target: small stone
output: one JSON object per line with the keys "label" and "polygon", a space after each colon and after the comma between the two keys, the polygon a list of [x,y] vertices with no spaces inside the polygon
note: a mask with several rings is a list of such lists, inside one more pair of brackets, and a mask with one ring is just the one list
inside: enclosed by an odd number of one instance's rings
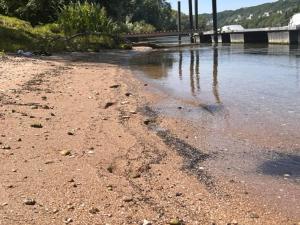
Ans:
{"label": "small stone", "polygon": [[110,86],[110,88],[115,89],[115,88],[119,88],[121,86],[119,84],[115,84],[115,85]]}
{"label": "small stone", "polygon": [[70,136],[74,136],[74,132],[69,131],[67,134]]}
{"label": "small stone", "polygon": [[181,225],[182,224],[180,220],[176,218],[172,219],[169,223],[171,225]]}
{"label": "small stone", "polygon": [[67,156],[71,155],[71,151],[67,150],[64,150],[60,151],[60,154],[63,156]]}
{"label": "small stone", "polygon": [[128,101],[124,101],[120,103],[122,104],[120,105],[125,105],[130,103]]}
{"label": "small stone", "polygon": [[142,225],[152,225],[152,223],[150,221],[146,220],[144,220]]}
{"label": "small stone", "polygon": [[110,192],[111,191],[113,190],[113,186],[112,185],[108,185],[107,188]]}
{"label": "small stone", "polygon": [[1,206],[3,207],[8,205],[8,203],[6,202],[4,203],[2,203]]}
{"label": "small stone", "polygon": [[250,218],[257,219],[259,218],[259,215],[257,213],[253,212],[251,213],[250,214]]}
{"label": "small stone", "polygon": [[65,224],[69,224],[73,222],[73,219],[71,218],[66,218],[64,221]]}
{"label": "small stone", "polygon": [[109,165],[107,169],[107,170],[109,173],[113,173],[113,166],[111,165]]}
{"label": "small stone", "polygon": [[125,197],[124,196],[123,201],[127,203],[129,202],[132,202],[133,200],[133,198],[131,197]]}
{"label": "small stone", "polygon": [[183,195],[181,192],[177,192],[176,195],[178,197]]}
{"label": "small stone", "polygon": [[16,141],[21,142],[23,140],[20,138]]}
{"label": "small stone", "polygon": [[292,175],[288,174],[285,174],[282,176],[286,177],[290,177]]}
{"label": "small stone", "polygon": [[149,125],[151,122],[152,121],[148,118],[144,120],[144,124],[147,125]]}
{"label": "small stone", "polygon": [[55,209],[51,212],[54,214],[58,213],[60,211],[57,209]]}
{"label": "small stone", "polygon": [[100,212],[101,211],[97,208],[93,207],[89,210],[89,213],[94,214],[96,214]]}
{"label": "small stone", "polygon": [[233,222],[228,223],[228,225],[238,225],[238,222],[235,220],[231,221]]}
{"label": "small stone", "polygon": [[53,113],[49,114],[54,117],[56,115]]}
{"label": "small stone", "polygon": [[5,145],[1,147],[3,150],[10,150],[12,148],[10,146],[6,145]]}
{"label": "small stone", "polygon": [[35,124],[31,124],[31,127],[34,128],[43,128],[42,124],[37,123]]}
{"label": "small stone", "polygon": [[46,96],[42,96],[41,99],[45,101],[46,99],[47,101],[47,97]]}
{"label": "small stone", "polygon": [[125,96],[129,97],[132,96],[132,93],[127,92],[126,94],[125,92]]}
{"label": "small stone", "polygon": [[107,102],[104,107],[104,109],[106,109],[114,105],[116,103],[112,102]]}
{"label": "small stone", "polygon": [[136,172],[132,174],[132,178],[136,179],[141,177],[141,174],[138,172]]}
{"label": "small stone", "polygon": [[31,205],[31,206],[36,204],[36,201],[34,199],[30,198],[26,198],[24,201],[24,204],[27,205]]}
{"label": "small stone", "polygon": [[32,107],[31,105],[31,109],[38,109],[38,106],[37,105],[33,105]]}

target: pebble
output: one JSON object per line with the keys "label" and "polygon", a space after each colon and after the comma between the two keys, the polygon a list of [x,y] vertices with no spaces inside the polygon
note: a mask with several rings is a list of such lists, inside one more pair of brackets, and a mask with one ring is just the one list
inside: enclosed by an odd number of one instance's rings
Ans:
{"label": "pebble", "polygon": [[113,166],[111,165],[107,167],[107,170],[109,173],[113,173]]}
{"label": "pebble", "polygon": [[228,225],[238,225],[238,222],[235,220],[231,221],[233,222],[228,223]]}
{"label": "pebble", "polygon": [[0,147],[4,150],[10,150],[12,148],[10,146],[6,145]]}
{"label": "pebble", "polygon": [[252,212],[251,214],[250,212],[250,218],[257,219],[259,218],[259,215],[256,213]]}
{"label": "pebble", "polygon": [[24,200],[24,204],[27,205],[35,205],[36,203],[37,202],[33,199],[31,198],[27,198]]}
{"label": "pebble", "polygon": [[131,197],[125,197],[124,196],[123,201],[129,203],[127,202],[132,202],[133,200],[133,198]]}
{"label": "pebble", "polygon": [[128,101],[124,101],[120,103],[122,104],[120,105],[125,105],[130,103]]}
{"label": "pebble", "polygon": [[55,214],[59,212],[59,210],[58,209],[54,209],[52,212],[54,213],[52,214]]}
{"label": "pebble", "polygon": [[73,222],[73,219],[71,218],[66,218],[64,221],[65,224],[69,224]]}
{"label": "pebble", "polygon": [[89,210],[89,213],[94,214],[96,214],[100,212],[101,211],[97,208],[93,207]]}
{"label": "pebble", "polygon": [[153,224],[149,221],[145,219],[142,224],[143,225],[151,225]]}
{"label": "pebble", "polygon": [[116,103],[112,102],[107,102],[104,107],[104,109],[106,109],[114,105]]}
{"label": "pebble", "polygon": [[122,85],[116,84],[111,86],[109,87],[111,88],[115,88],[113,89],[118,88]]}
{"label": "pebble", "polygon": [[152,121],[148,118],[144,120],[144,124],[147,125],[149,125],[151,122]]}
{"label": "pebble", "polygon": [[282,176],[286,177],[290,177],[292,175],[288,174],[285,174]]}
{"label": "pebble", "polygon": [[43,128],[42,124],[40,124],[36,123],[38,124],[31,124],[31,127],[34,128]]}
{"label": "pebble", "polygon": [[180,220],[176,218],[174,219],[173,219],[168,223],[171,225],[181,225],[182,224]]}
{"label": "pebble", "polygon": [[60,154],[63,156],[67,156],[71,155],[71,151],[67,150],[64,150],[60,151]]}

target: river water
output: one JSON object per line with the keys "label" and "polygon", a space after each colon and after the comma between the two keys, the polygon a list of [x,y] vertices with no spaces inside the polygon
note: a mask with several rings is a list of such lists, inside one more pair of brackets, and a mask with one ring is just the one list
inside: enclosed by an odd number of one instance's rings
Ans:
{"label": "river water", "polygon": [[202,165],[214,176],[231,179],[235,179],[247,185],[258,198],[262,197],[270,204],[275,205],[295,217],[300,211],[300,88],[300,48],[294,46],[276,45],[271,46],[237,45],[224,45],[219,47],[207,46],[202,46],[182,48],[172,48],[164,50],[153,51],[134,57],[131,61],[131,67],[135,70],[138,77],[152,84],[157,90],[169,96],[155,105],[156,109],[166,115],[183,119],[191,122],[199,128],[195,132],[195,144],[200,148],[217,156]]}

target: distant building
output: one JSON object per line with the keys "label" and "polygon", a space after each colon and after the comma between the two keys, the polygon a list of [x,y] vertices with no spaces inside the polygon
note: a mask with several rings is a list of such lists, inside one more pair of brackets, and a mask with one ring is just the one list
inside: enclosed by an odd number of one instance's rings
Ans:
{"label": "distant building", "polygon": [[289,28],[292,29],[296,29],[300,28],[300,13],[296,14],[291,18],[289,25]]}
{"label": "distant building", "polygon": [[243,31],[244,29],[244,27],[240,25],[230,25],[226,26],[223,26],[221,30],[222,33],[226,32],[239,31]]}

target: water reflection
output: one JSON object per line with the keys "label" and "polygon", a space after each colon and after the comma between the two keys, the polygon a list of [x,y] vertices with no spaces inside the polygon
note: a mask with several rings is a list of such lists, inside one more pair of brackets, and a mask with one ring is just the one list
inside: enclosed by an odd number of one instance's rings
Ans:
{"label": "water reflection", "polygon": [[194,97],[195,95],[195,84],[194,75],[195,69],[194,65],[195,57],[194,52],[192,49],[190,52],[190,82],[191,92]]}
{"label": "water reflection", "polygon": [[[177,51],[171,50],[163,52],[151,52],[143,56],[139,56],[132,59],[132,64],[137,65],[139,69],[143,71],[147,77],[157,80],[161,80],[167,83],[173,83],[173,86],[186,92],[189,91],[190,95],[194,97],[199,97],[201,93],[201,86],[207,87],[210,83],[212,88],[210,91],[214,100],[214,103],[218,104],[222,103],[220,95],[218,74],[219,70],[219,49],[215,47],[209,52],[202,52],[200,48],[195,49],[193,48],[186,50],[181,50]],[[200,64],[204,59],[206,67],[208,58],[211,65],[209,72],[205,67],[201,74]],[[201,81],[201,77],[202,75],[205,79]],[[174,77],[175,73],[179,76]]]}
{"label": "water reflection", "polygon": [[197,90],[200,92],[201,91],[200,82],[200,60],[199,51],[196,51],[196,63],[195,67],[196,79]]}
{"label": "water reflection", "polygon": [[219,93],[218,75],[218,49],[215,47],[213,51],[213,93],[215,97],[215,99],[217,104],[221,104],[221,101]]}
{"label": "water reflection", "polygon": [[183,55],[182,51],[179,51],[179,79],[182,80],[183,75],[183,71],[182,67],[183,63]]}

